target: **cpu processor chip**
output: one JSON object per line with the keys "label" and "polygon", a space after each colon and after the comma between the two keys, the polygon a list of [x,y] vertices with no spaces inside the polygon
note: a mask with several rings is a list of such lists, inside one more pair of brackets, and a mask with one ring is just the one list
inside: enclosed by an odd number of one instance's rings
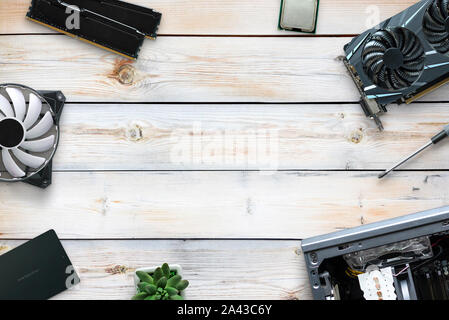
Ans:
{"label": "cpu processor chip", "polygon": [[316,29],[318,10],[319,4],[319,0],[281,0],[281,7],[279,21],[279,28],[285,30],[298,31],[303,32],[314,33]]}

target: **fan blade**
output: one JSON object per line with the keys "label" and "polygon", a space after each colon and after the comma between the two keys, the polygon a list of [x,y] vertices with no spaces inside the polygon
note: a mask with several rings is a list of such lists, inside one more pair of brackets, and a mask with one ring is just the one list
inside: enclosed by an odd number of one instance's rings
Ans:
{"label": "fan blade", "polygon": [[49,131],[53,125],[54,123],[53,118],[50,112],[48,110],[42,119],[41,119],[39,123],[26,133],[26,139],[32,139],[37,138],[43,135]]}
{"label": "fan blade", "polygon": [[407,79],[413,79],[419,77],[420,73],[419,71],[412,71],[408,70],[403,67],[402,66],[399,70],[404,74],[405,74]]}
{"label": "fan blade", "polygon": [[428,32],[427,35],[427,37],[430,43],[434,43],[438,44],[448,38],[448,34],[445,32],[435,33],[437,32]]}
{"label": "fan blade", "polygon": [[435,0],[430,7],[429,10],[431,16],[438,22],[442,24],[445,22],[437,5],[437,3]]}
{"label": "fan blade", "polygon": [[14,112],[11,106],[9,101],[2,95],[0,93],[0,111],[7,117],[14,117]]}
{"label": "fan blade", "polygon": [[381,30],[375,33],[376,39],[378,39],[384,43],[385,43],[386,47],[390,48],[395,46],[396,45],[394,37],[387,31],[385,30]]}
{"label": "fan blade", "polygon": [[436,47],[438,51],[438,52],[443,53],[447,53],[449,50],[449,40],[445,40],[445,41],[439,44]]}
{"label": "fan blade", "polygon": [[410,35],[408,42],[406,42],[402,51],[403,55],[407,55],[411,52],[417,47],[415,46],[420,46],[420,44],[416,38],[417,37],[411,36]]}
{"label": "fan blade", "polygon": [[431,16],[429,12],[427,12],[425,13],[424,22],[424,27],[432,31],[441,32],[445,31],[445,25],[442,23],[435,21],[435,19]]}
{"label": "fan blade", "polygon": [[19,178],[25,176],[26,174],[22,170],[15,162],[7,149],[2,149],[2,158],[5,168],[11,176],[15,178]]}
{"label": "fan blade", "polygon": [[386,68],[385,66],[380,69],[380,71],[375,75],[376,77],[376,82],[382,86],[382,85],[386,86]]}
{"label": "fan blade", "polygon": [[407,79],[403,79],[398,71],[399,70],[394,70],[393,72],[395,79],[399,84],[400,89],[401,88],[406,87],[411,85],[411,82],[413,82],[415,79],[412,79],[413,81],[408,81]]}
{"label": "fan blade", "polygon": [[424,51],[422,47],[423,46],[416,46],[410,53],[405,56],[404,57],[404,62],[409,62],[413,61],[418,60],[422,57],[423,59]]}
{"label": "fan blade", "polygon": [[29,141],[25,141],[19,146],[22,148],[29,151],[34,152],[43,152],[47,151],[53,147],[55,141],[55,137],[56,136],[52,135],[50,136],[39,140]]}
{"label": "fan blade", "polygon": [[444,19],[448,18],[448,12],[449,4],[449,0],[442,0],[441,3],[440,10],[442,15]]}
{"label": "fan blade", "polygon": [[15,112],[15,118],[21,121],[24,119],[26,110],[26,105],[25,98],[21,91],[19,89],[11,87],[7,87],[6,90],[11,99],[12,100]]}
{"label": "fan blade", "polygon": [[363,57],[363,61],[366,68],[370,68],[373,63],[375,63],[380,60],[382,61],[383,59],[384,54],[380,52],[373,52],[375,53],[370,53]]}
{"label": "fan blade", "polygon": [[404,45],[404,36],[402,32],[402,29],[397,29],[396,32],[392,32],[392,36],[393,36],[396,42],[396,47],[402,50],[402,49]]}
{"label": "fan blade", "polygon": [[385,70],[385,84],[388,90],[389,89],[394,89],[394,88],[390,81],[390,70],[391,69],[387,68]]}
{"label": "fan blade", "polygon": [[401,68],[400,68],[396,70],[395,69],[395,73],[398,78],[405,82],[409,82],[412,77],[406,71]]}
{"label": "fan blade", "polygon": [[385,52],[386,50],[385,46],[380,42],[376,40],[371,40],[366,44],[364,48],[363,55],[365,55],[374,52]]}
{"label": "fan blade", "polygon": [[30,93],[29,99],[29,105],[27,114],[24,121],[24,126],[27,130],[28,129],[36,122],[41,112],[42,108],[42,104],[41,99],[32,93]]}
{"label": "fan blade", "polygon": [[389,82],[393,85],[391,86],[395,89],[397,89],[401,87],[401,85],[396,78],[394,74],[394,70],[392,70],[389,75]]}
{"label": "fan blade", "polygon": [[380,60],[370,66],[370,71],[374,73],[372,74],[376,74],[379,73],[381,69],[384,65],[384,64],[383,60]]}
{"label": "fan blade", "polygon": [[22,163],[29,167],[36,169],[40,167],[45,161],[45,158],[35,156],[27,153],[19,149],[15,149],[14,148],[13,153],[18,160]]}
{"label": "fan blade", "polygon": [[423,68],[423,62],[417,61],[414,61],[407,63],[402,66],[402,68],[408,71],[415,72],[420,72]]}

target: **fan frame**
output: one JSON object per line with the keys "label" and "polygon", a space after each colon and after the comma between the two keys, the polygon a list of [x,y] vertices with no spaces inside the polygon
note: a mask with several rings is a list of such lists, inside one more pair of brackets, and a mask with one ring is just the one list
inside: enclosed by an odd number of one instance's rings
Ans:
{"label": "fan frame", "polygon": [[31,174],[22,178],[8,179],[0,178],[0,182],[24,182],[43,189],[48,187],[52,182],[52,164],[53,158],[59,145],[60,134],[59,125],[60,119],[66,99],[64,95],[61,91],[43,90],[39,90],[39,91],[24,85],[13,83],[0,84],[0,88],[13,87],[30,91],[47,104],[53,115],[57,132],[54,145],[54,149],[45,166]]}

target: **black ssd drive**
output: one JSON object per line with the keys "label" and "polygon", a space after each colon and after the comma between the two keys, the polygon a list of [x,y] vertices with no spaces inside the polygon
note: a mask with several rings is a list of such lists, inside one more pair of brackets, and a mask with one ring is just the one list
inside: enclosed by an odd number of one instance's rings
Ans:
{"label": "black ssd drive", "polygon": [[42,300],[47,299],[79,283],[79,278],[74,269],[73,266],[55,232],[51,230],[43,234],[0,256],[0,300]]}

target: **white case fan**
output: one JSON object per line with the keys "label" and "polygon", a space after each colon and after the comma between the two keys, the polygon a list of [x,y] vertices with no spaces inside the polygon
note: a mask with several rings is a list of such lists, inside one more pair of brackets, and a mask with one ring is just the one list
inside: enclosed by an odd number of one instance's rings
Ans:
{"label": "white case fan", "polygon": [[52,159],[56,151],[59,139],[59,120],[65,101],[64,95],[59,91],[36,91],[26,86],[14,84],[2,84],[0,88],[0,181],[23,181],[42,188],[48,187],[51,183]]}

